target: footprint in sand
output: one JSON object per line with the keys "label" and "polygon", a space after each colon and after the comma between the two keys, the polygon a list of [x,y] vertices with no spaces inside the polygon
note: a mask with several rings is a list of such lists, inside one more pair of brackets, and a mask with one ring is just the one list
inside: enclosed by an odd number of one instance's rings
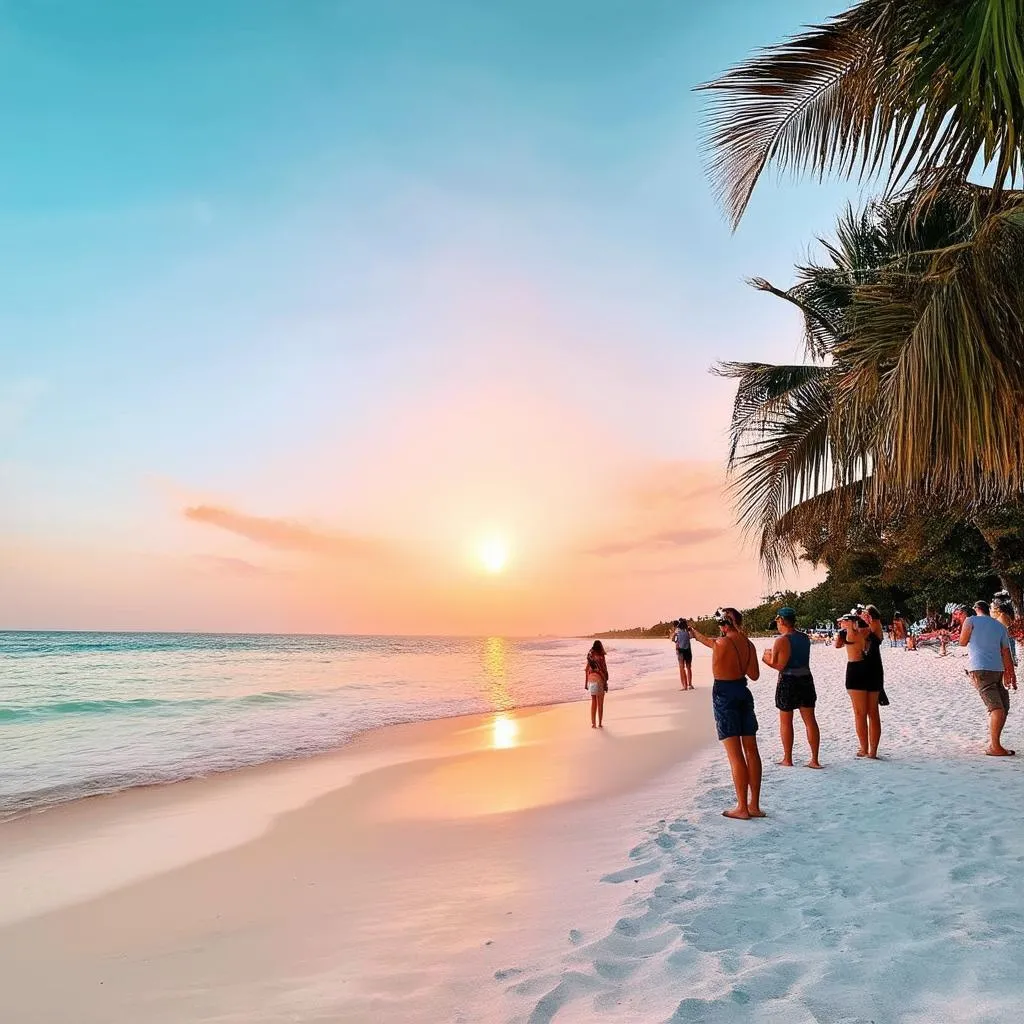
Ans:
{"label": "footprint in sand", "polygon": [[606,987],[601,981],[577,971],[570,971],[563,974],[557,985],[542,997],[528,1018],[529,1024],[550,1024],[562,1008],[571,1001],[582,996],[600,991]]}
{"label": "footprint in sand", "polygon": [[655,873],[660,870],[660,865],[654,861],[643,864],[634,864],[628,868],[601,876],[600,881],[604,883],[618,884],[639,879]]}

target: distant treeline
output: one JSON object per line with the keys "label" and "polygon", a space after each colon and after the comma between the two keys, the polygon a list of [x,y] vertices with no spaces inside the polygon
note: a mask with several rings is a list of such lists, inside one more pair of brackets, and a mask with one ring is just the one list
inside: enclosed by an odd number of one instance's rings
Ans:
{"label": "distant treeline", "polygon": [[[858,603],[875,604],[888,624],[897,610],[911,622],[939,611],[948,602],[972,603],[978,598],[989,598],[1005,583],[992,570],[980,532],[974,527],[953,521],[943,522],[936,518],[917,525],[920,532],[906,535],[892,533],[884,538],[862,527],[857,544],[816,549],[808,560],[828,567],[828,577],[814,588],[803,592],[781,591],[766,596],[758,606],[742,609],[745,630],[752,635],[772,634],[774,616],[780,606],[794,607],[801,627],[833,624],[838,616]],[[668,620],[649,627],[612,630],[594,635],[603,638],[663,638],[671,635],[676,620]],[[690,619],[701,632],[717,636],[717,627],[712,617],[704,614]]]}
{"label": "distant treeline", "polygon": [[[593,634],[593,638],[606,639],[664,639],[671,636],[676,626],[676,619],[658,623],[649,627],[636,627],[624,629],[615,629]],[[717,632],[717,625],[709,614],[687,620],[700,631],[706,633],[711,632],[714,636]]]}

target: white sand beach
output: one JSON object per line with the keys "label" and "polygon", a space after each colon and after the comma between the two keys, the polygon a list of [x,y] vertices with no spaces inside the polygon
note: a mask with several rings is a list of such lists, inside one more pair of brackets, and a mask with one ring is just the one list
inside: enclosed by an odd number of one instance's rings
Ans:
{"label": "white sand beach", "polygon": [[[695,789],[683,812],[651,828],[620,864],[647,881],[625,892],[620,917],[601,933],[583,935],[559,963],[526,970],[506,992],[516,1021],[638,1021],[884,1024],[1005,1023],[1021,1020],[1024,985],[1019,943],[1024,927],[1019,875],[1024,863],[1024,824],[1020,816],[1021,760],[984,757],[986,718],[981,702],[964,677],[960,650],[941,660],[932,653],[884,652],[891,708],[883,709],[882,760],[857,760],[846,695],[842,691],[843,654],[817,647],[811,655],[818,686],[824,772],[774,766],[780,751],[771,672],[757,691],[765,781],[762,802],[770,817],[763,822],[730,822],[719,816],[733,797],[723,757],[715,750],[700,758]],[[1022,721],[1012,716],[1006,734],[1011,747],[1021,745]],[[798,723],[795,757],[806,750]]]}
{"label": "white sand beach", "polygon": [[557,959],[564,943],[563,913],[593,929],[614,916],[622,895],[598,880],[650,815],[646,786],[713,739],[707,693],[679,694],[677,680],[664,676],[608,696],[606,729],[589,729],[589,698],[565,705],[394,727],[366,735],[334,755],[243,771],[219,777],[88,800],[0,825],[0,949],[6,1005],[17,1022],[260,1020],[444,1020],[502,1014],[490,986],[513,952],[534,962]]}
{"label": "white sand beach", "polygon": [[[608,698],[606,730],[590,730],[584,703],[398,727],[365,736],[336,755],[86,801],[0,826],[0,943],[5,1019],[20,1022],[520,1021],[867,1022],[1015,1022],[1024,993],[1018,943],[1024,924],[1017,874],[1024,865],[1024,826],[1017,811],[1020,760],[983,757],[985,710],[962,676],[963,659],[885,650],[888,692],[880,762],[856,761],[840,652],[815,648],[824,772],[773,766],[778,751],[773,672],[755,685],[765,772],[765,821],[731,822],[719,816],[732,797],[726,764],[713,739],[707,657],[698,652],[695,693],[683,695],[668,674]],[[1014,707],[1006,735],[1010,747],[1022,740]]]}

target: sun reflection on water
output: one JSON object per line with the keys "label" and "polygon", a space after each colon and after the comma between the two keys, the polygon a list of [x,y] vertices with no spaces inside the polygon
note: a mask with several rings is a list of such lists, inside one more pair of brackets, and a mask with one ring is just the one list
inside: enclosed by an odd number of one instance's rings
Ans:
{"label": "sun reflection on water", "polygon": [[488,692],[492,705],[497,710],[504,710],[514,706],[506,680],[508,645],[502,637],[490,637],[485,640],[482,654]]}
{"label": "sun reflection on water", "polygon": [[500,637],[488,637],[484,642],[482,657],[488,695],[491,703],[497,713],[491,723],[492,733],[491,744],[494,749],[508,749],[518,745],[519,724],[514,717],[503,712],[515,706],[507,684],[507,663],[509,652],[509,646],[506,640]]}
{"label": "sun reflection on water", "polygon": [[518,741],[519,725],[515,719],[506,714],[498,714],[492,722],[492,746],[496,749],[508,749],[516,746]]}

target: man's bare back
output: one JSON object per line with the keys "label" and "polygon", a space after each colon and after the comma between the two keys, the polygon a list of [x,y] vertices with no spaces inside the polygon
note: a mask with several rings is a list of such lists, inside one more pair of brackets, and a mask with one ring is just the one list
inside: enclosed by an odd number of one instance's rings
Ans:
{"label": "man's bare back", "polygon": [[752,680],[759,679],[759,665],[754,646],[743,632],[736,631],[716,639],[712,651],[712,666],[714,678],[720,680],[736,680],[748,677]]}

